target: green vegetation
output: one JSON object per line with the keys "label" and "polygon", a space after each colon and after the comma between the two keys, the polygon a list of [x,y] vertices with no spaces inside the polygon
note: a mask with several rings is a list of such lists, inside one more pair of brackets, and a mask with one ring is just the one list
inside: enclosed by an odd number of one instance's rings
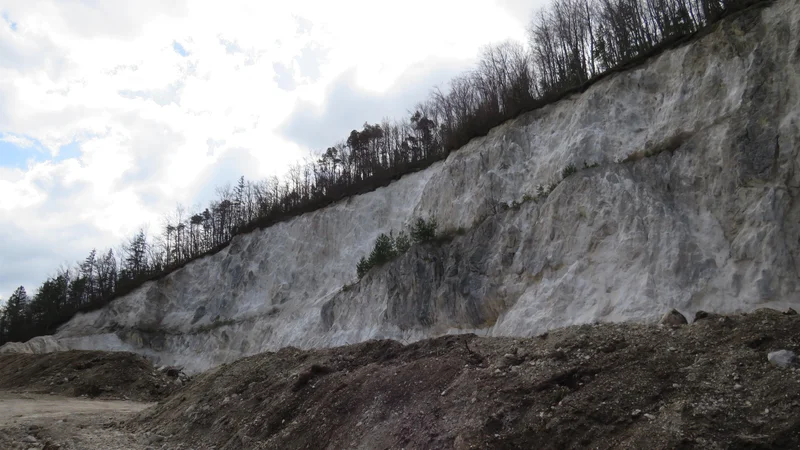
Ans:
{"label": "green vegetation", "polygon": [[433,218],[426,220],[422,218],[417,218],[409,228],[409,236],[402,230],[398,234],[395,238],[392,231],[388,235],[384,233],[380,234],[375,242],[369,257],[362,257],[357,264],[357,273],[359,278],[361,278],[374,267],[380,266],[407,252],[410,248],[412,244],[420,244],[435,240],[437,237],[438,222]]}
{"label": "green vegetation", "polygon": [[409,237],[404,231],[400,231],[395,239],[394,243],[397,254],[402,254],[409,250],[412,244]]}
{"label": "green vegetation", "polygon": [[588,163],[588,161],[584,161],[584,169],[589,169],[599,167],[599,163]]}
{"label": "green vegetation", "polygon": [[436,233],[438,226],[438,224],[435,218],[431,218],[427,221],[421,218],[417,218],[410,228],[410,232],[411,238],[415,244],[418,244],[430,241],[436,238]]}

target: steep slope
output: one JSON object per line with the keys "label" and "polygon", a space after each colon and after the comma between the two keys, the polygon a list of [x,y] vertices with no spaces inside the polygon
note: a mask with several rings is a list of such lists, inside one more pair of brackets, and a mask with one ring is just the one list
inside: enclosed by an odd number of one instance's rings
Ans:
{"label": "steep slope", "polygon": [[[700,309],[726,313],[768,305],[781,308],[800,304],[797,266],[800,210],[794,201],[800,182],[796,169],[800,139],[800,4],[783,0],[724,20],[705,37],[665,53],[632,70],[610,76],[581,93],[507,123],[449,156],[447,160],[375,191],[235,239],[229,247],[145,286],[96,312],[75,317],[56,333],[58,345],[81,349],[128,350],[195,371],[257,352],[288,346],[323,347],[379,338],[411,340],[443,333],[480,330],[487,335],[531,336],[548,328],[597,321],[650,321],[672,306],[688,313]],[[465,230],[448,241],[416,247],[396,261],[374,270],[354,286],[356,261],[368,252],[378,233],[401,229],[415,216],[435,216],[444,230]],[[560,181],[565,166],[598,165],[563,179],[549,196],[534,201],[538,186]],[[521,201],[514,209],[497,205]]]}

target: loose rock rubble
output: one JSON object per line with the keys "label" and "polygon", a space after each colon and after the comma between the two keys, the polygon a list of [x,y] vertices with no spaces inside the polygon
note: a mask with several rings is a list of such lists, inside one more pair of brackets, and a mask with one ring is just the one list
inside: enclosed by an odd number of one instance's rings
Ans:
{"label": "loose rock rubble", "polygon": [[162,399],[180,388],[188,378],[177,368],[166,368],[157,371],[151,363],[141,356],[125,352],[79,351],[66,351],[40,354],[0,353],[0,389],[32,393],[39,393],[81,397],[152,401]]}
{"label": "loose rock rubble", "polygon": [[761,310],[751,314],[726,317],[710,314],[686,326],[611,324],[575,326],[528,339],[480,338],[473,335],[446,336],[405,346],[393,341],[372,341],[347,347],[310,351],[289,348],[244,359],[197,376],[184,389],[127,423],[125,429],[134,433],[151,433],[166,438],[154,448],[184,449],[385,448],[483,449],[488,448],[701,448],[705,449],[800,448],[800,370],[773,366],[767,355],[778,350],[796,351],[800,346],[800,318],[776,311]]}

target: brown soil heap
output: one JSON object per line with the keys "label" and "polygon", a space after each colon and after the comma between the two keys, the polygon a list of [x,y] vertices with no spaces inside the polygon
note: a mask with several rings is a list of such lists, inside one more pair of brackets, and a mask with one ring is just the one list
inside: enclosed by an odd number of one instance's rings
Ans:
{"label": "brown soil heap", "polygon": [[79,351],[68,351],[40,354],[0,353],[0,390],[34,393],[39,393],[112,399],[128,399],[140,401],[155,401],[165,397],[179,388],[178,376],[175,372],[155,370],[148,360],[136,354],[123,352]]}
{"label": "brown soil heap", "polygon": [[694,448],[800,448],[800,372],[794,367],[778,367],[768,362],[768,352],[784,349],[796,352],[800,347],[800,318],[764,309],[751,314],[724,318],[702,313],[693,325],[655,326],[606,324],[571,327],[528,339],[482,338],[471,335],[449,336],[404,346],[392,341],[374,341],[346,347],[311,351],[288,349],[246,358],[201,374],[185,388],[125,425],[135,433],[149,432],[165,437],[164,448],[224,449],[453,448]]}

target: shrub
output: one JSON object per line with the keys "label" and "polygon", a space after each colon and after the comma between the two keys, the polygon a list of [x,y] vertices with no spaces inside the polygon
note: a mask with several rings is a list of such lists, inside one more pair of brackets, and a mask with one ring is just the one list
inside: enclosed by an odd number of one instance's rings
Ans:
{"label": "shrub", "polygon": [[577,172],[577,168],[572,164],[570,164],[562,170],[562,178],[566,178],[576,173]]}
{"label": "shrub", "polygon": [[357,264],[357,273],[359,278],[361,278],[370,270],[372,266],[370,265],[368,260],[364,257],[362,257]]}
{"label": "shrub", "polygon": [[417,218],[415,222],[411,225],[410,230],[411,239],[417,244],[430,241],[436,238],[436,233],[438,226],[436,219],[432,218],[426,221],[424,218]]}
{"label": "shrub", "polygon": [[411,241],[408,235],[404,231],[400,231],[397,236],[395,240],[395,251],[397,255],[404,253],[410,249],[411,245]]}
{"label": "shrub", "polygon": [[379,235],[375,242],[369,257],[362,257],[357,264],[357,274],[359,279],[368,273],[373,267],[381,265],[408,251],[413,243],[421,243],[431,241],[435,239],[438,225],[435,219],[426,220],[418,217],[410,227],[410,236],[403,231],[399,232],[395,239],[391,231],[388,235],[384,233]]}
{"label": "shrub", "polygon": [[390,235],[383,233],[376,239],[374,247],[370,255],[369,260],[371,267],[382,265],[396,256],[394,239],[391,234]]}

